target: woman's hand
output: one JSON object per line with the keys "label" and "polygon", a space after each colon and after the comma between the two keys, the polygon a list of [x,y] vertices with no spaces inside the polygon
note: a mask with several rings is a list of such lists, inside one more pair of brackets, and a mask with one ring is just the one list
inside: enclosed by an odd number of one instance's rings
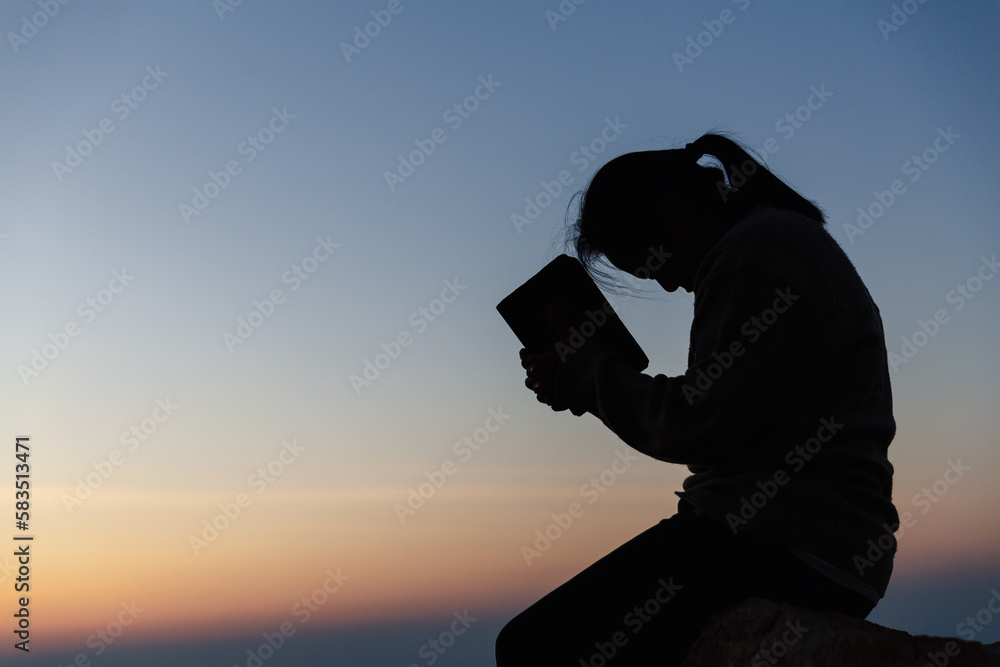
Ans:
{"label": "woman's hand", "polygon": [[[530,353],[522,348],[519,353],[522,367],[526,369],[527,377],[524,384],[535,393],[538,401],[546,404],[556,411],[564,411],[569,407],[556,403],[555,396],[556,378],[562,361],[555,347],[543,353]],[[545,311],[547,319],[559,334],[560,340],[563,345],[568,345],[570,333],[569,328],[559,316],[554,307],[550,306]],[[572,410],[573,414],[577,416],[584,415],[584,411]]]}
{"label": "woman's hand", "polygon": [[522,367],[526,369],[527,377],[524,384],[535,393],[538,401],[546,404],[557,410],[564,410],[565,407],[556,407],[554,393],[557,373],[560,360],[554,348],[542,353],[531,354],[522,348],[519,353]]}

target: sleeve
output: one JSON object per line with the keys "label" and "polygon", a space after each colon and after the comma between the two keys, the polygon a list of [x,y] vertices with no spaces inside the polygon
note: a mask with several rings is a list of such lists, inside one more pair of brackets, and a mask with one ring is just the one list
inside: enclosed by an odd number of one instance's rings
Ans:
{"label": "sleeve", "polygon": [[813,370],[821,361],[823,336],[809,308],[816,295],[806,293],[806,281],[789,278],[800,271],[774,271],[775,266],[789,267],[801,262],[772,247],[759,252],[731,246],[711,253],[708,268],[697,283],[688,370],[679,377],[643,374],[622,363],[615,354],[592,348],[567,358],[557,374],[556,399],[565,405],[596,415],[627,444],[654,458],[682,464],[749,465],[777,452],[762,451],[781,431],[796,400],[815,379]]}

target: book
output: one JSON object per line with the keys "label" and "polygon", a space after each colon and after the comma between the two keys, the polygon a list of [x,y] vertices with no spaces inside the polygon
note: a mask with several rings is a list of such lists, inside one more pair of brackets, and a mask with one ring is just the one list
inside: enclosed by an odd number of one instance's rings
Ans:
{"label": "book", "polygon": [[[550,262],[495,306],[500,314],[529,353],[540,353],[555,348],[562,358],[591,341],[604,350],[617,352],[625,363],[640,371],[648,366],[648,358],[579,260],[563,253]],[[560,334],[547,318],[546,309],[553,306],[558,316],[568,328],[568,342],[561,341]]]}

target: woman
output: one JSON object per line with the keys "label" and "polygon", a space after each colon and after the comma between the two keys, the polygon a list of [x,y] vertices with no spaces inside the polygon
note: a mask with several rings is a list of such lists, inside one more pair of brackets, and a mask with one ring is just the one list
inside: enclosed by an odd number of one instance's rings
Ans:
{"label": "woman", "polygon": [[[896,431],[880,313],[848,258],[826,230],[823,214],[728,138],[708,133],[683,149],[639,152],[617,157],[597,172],[584,194],[574,229],[577,254],[592,272],[599,257],[635,277],[652,279],[669,292],[682,288],[695,294],[687,371],[679,377],[641,374],[590,342],[561,361],[555,351],[532,355],[520,351],[528,388],[553,409],[593,414],[630,446],[652,457],[689,466],[676,515],[643,532],[522,612],[504,628],[497,640],[497,665],[678,665],[710,617],[752,596],[819,610],[837,610],[863,619],[884,594],[891,573],[898,517],[891,500],[892,469],[886,450]],[[726,171],[698,164],[706,154],[720,161]]]}

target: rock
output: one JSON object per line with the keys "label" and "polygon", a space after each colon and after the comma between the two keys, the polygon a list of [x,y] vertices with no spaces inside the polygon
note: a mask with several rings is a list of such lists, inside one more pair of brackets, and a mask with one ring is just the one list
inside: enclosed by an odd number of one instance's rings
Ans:
{"label": "rock", "polygon": [[747,600],[710,621],[682,663],[682,667],[807,667],[1000,667],[1000,642],[989,646],[956,638],[913,635],[834,612],[814,612],[806,609],[755,598]]}

